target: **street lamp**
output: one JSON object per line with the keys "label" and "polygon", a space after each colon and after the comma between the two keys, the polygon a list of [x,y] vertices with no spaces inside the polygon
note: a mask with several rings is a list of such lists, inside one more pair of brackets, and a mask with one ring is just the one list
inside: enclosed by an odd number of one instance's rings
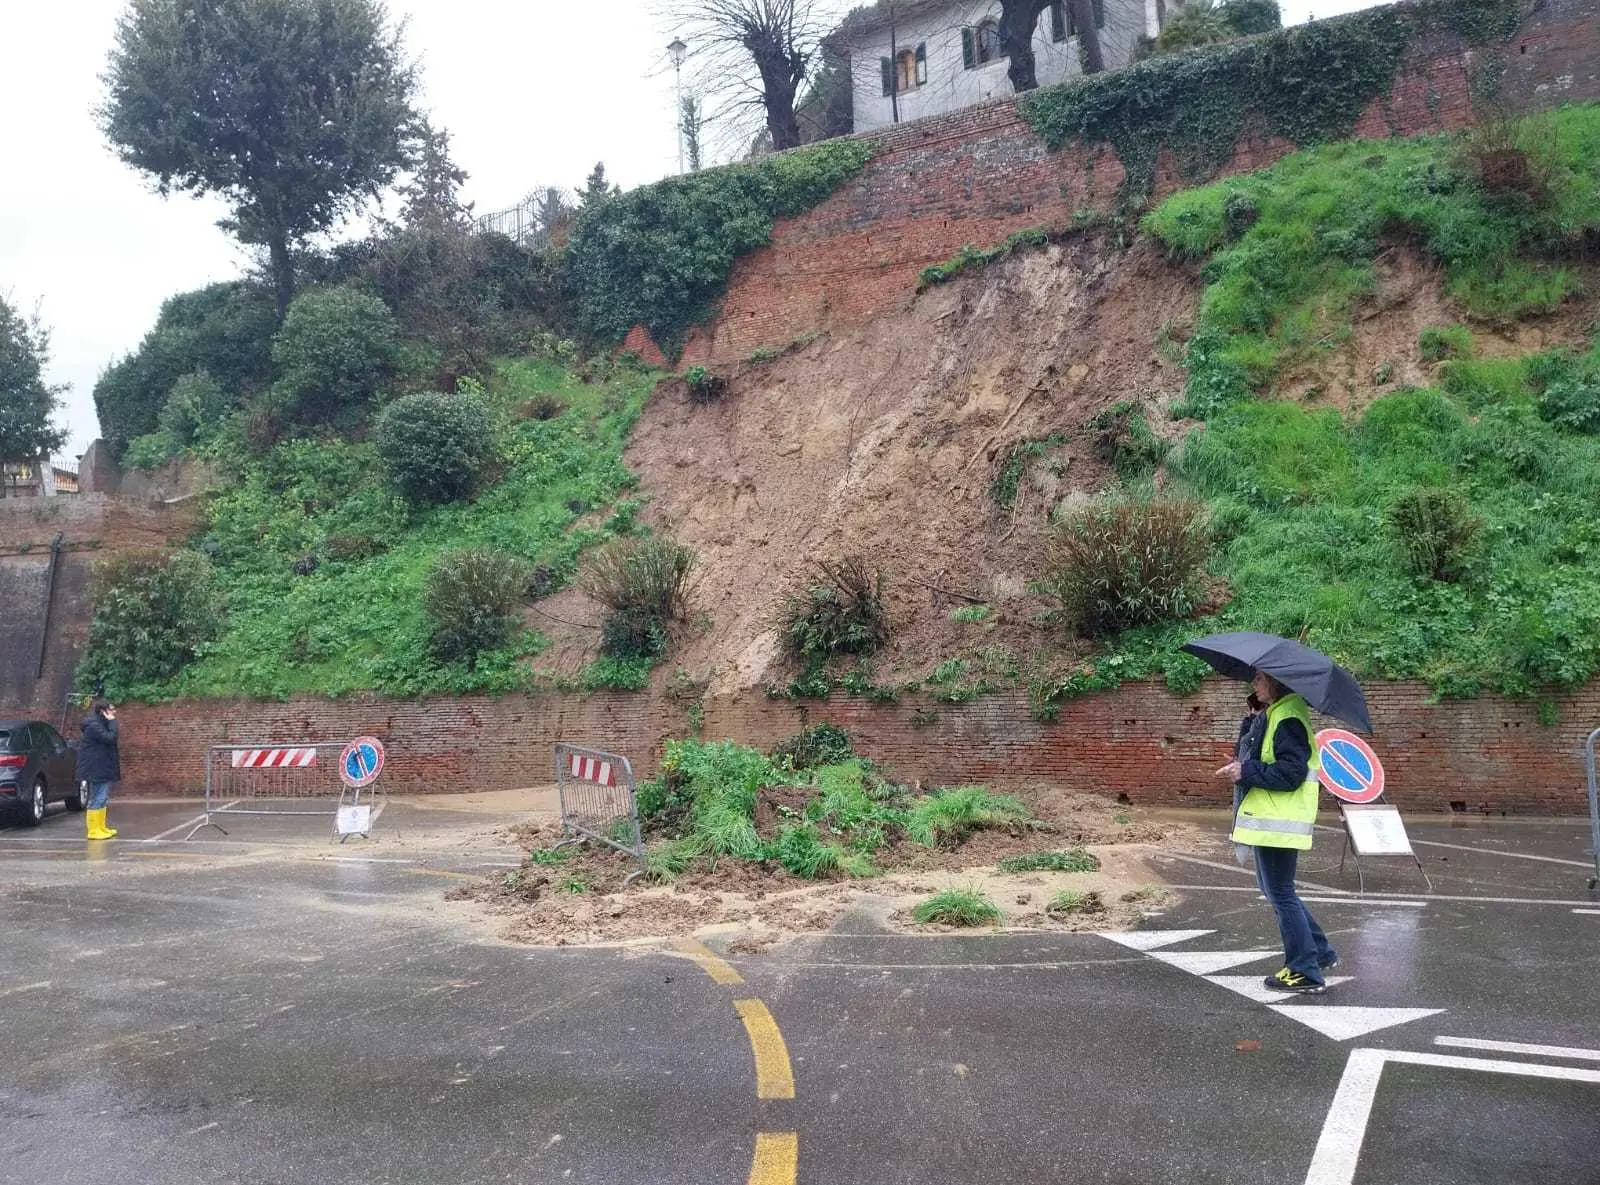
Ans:
{"label": "street lamp", "polygon": [[678,174],[682,174],[684,170],[683,153],[684,127],[684,117],[681,82],[681,67],[686,57],[687,47],[680,38],[675,37],[666,49],[675,71],[675,120],[677,128],[678,160]]}

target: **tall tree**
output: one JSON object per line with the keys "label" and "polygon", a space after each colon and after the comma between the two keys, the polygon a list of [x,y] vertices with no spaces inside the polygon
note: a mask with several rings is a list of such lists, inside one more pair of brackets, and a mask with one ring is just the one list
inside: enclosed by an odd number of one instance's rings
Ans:
{"label": "tall tree", "polygon": [[[64,387],[45,384],[42,371],[48,360],[49,333],[36,316],[25,318],[0,295],[0,462],[36,462],[48,464],[50,456],[65,443],[66,433],[52,425]],[[0,481],[0,496],[4,496],[4,483]]]}
{"label": "tall tree", "polygon": [[[1038,88],[1033,42],[1040,15],[1051,7],[1052,0],[1000,0],[1001,10],[999,33],[1002,50],[1008,58],[1008,77],[1017,93]],[[1087,74],[1101,72],[1105,69],[1096,16],[1094,0],[1063,0],[1079,43],[1082,71]]]}
{"label": "tall tree", "polygon": [[330,229],[388,184],[409,162],[419,119],[412,105],[417,79],[379,0],[132,0],[119,21],[108,65],[105,100],[97,112],[102,130],[124,162],[153,176],[158,192],[218,193],[232,206],[232,216],[221,225],[245,243],[265,249],[281,317],[294,293],[293,250],[312,236]]}
{"label": "tall tree", "polygon": [[689,172],[698,172],[702,167],[702,133],[704,120],[703,105],[699,97],[691,92],[681,95],[679,113],[680,133],[683,137],[685,161]]}
{"label": "tall tree", "polygon": [[424,120],[419,123],[418,146],[410,176],[398,191],[403,203],[400,212],[401,224],[409,228],[435,230],[471,227],[471,206],[460,201],[460,189],[469,175],[453,161],[449,153],[450,136],[448,131],[434,128]]}
{"label": "tall tree", "polygon": [[[737,125],[741,114],[754,110],[761,112],[772,147],[779,151],[799,146],[802,139],[796,113],[797,99],[819,57],[822,37],[829,31],[829,10],[825,0],[667,0],[664,13],[677,25],[687,45],[700,92],[714,101],[707,118]],[[750,125],[732,128],[733,138],[749,140]]]}

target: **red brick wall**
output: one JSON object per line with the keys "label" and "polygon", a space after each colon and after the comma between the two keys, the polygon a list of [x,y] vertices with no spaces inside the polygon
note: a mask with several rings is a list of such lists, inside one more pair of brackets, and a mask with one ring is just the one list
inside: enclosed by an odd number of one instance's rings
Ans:
{"label": "red brick wall", "polygon": [[[1079,209],[1108,209],[1125,173],[1110,146],[1092,145],[1050,152],[1020,116],[1013,97],[893,128],[870,137],[878,151],[860,175],[817,208],[775,226],[771,244],[737,263],[721,311],[712,325],[691,335],[682,363],[722,364],[745,358],[758,346],[781,346],[809,332],[845,327],[902,302],[912,294],[920,269],[956,255],[964,244],[992,246],[1014,231],[1033,227],[1070,228]],[[1518,36],[1508,42],[1498,101],[1513,110],[1600,99],[1600,1],[1546,0],[1527,16]],[[1452,32],[1424,38],[1387,97],[1373,102],[1357,124],[1356,135],[1375,138],[1461,127],[1474,119],[1467,79],[1484,64],[1484,52],[1470,49]],[[1287,142],[1246,137],[1225,173],[1261,168],[1292,149]],[[1188,184],[1168,158],[1158,164],[1157,193],[1166,194]],[[625,346],[654,361],[661,355],[642,328],[635,328]]]}
{"label": "red brick wall", "polygon": [[[1230,757],[1243,688],[1214,679],[1198,696],[1178,698],[1159,686],[1140,684],[1068,704],[1055,725],[1031,720],[1023,695],[1003,695],[957,706],[922,701],[885,705],[847,698],[799,703],[771,701],[758,693],[706,703],[704,735],[769,747],[810,723],[833,722],[849,731],[859,751],[886,764],[897,776],[933,785],[1046,781],[1148,805],[1223,804],[1228,792],[1211,774]],[[629,755],[641,777],[654,772],[664,738],[689,735],[684,707],[646,694],[609,693],[590,696],[520,696],[401,701],[357,697],[336,701],[301,699],[279,704],[239,702],[123,706],[125,793],[197,793],[203,784],[203,754],[208,743],[305,742],[376,734],[389,746],[384,785],[393,793],[488,791],[550,782],[551,745],[558,739],[608,748]],[[1377,741],[1395,801],[1406,808],[1577,815],[1587,811],[1580,748],[1586,730],[1600,723],[1600,685],[1560,700],[1558,726],[1539,726],[1534,705],[1491,697],[1464,703],[1429,704],[1425,687],[1387,683],[1369,690]],[[912,722],[919,710],[934,717],[920,728]]]}

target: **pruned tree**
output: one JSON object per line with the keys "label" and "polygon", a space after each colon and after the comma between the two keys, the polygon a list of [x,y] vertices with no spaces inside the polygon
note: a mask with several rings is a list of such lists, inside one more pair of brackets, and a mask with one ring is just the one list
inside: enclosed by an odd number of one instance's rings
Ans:
{"label": "pruned tree", "polygon": [[[1052,7],[1052,0],[1000,0],[1001,10],[999,35],[1002,51],[1009,59],[1007,73],[1014,91],[1019,93],[1038,88],[1033,41],[1040,16]],[[1106,68],[1099,38],[1098,6],[1094,0],[1065,0],[1064,7],[1070,19],[1072,31],[1079,39],[1080,64],[1085,74],[1101,72]]]}
{"label": "pruned tree", "polygon": [[118,23],[97,118],[122,161],[153,176],[158,192],[217,193],[233,208],[223,227],[245,243],[265,249],[281,317],[294,293],[293,251],[310,237],[330,229],[387,185],[409,164],[419,119],[412,105],[417,77],[379,0],[131,0]]}
{"label": "pruned tree", "polygon": [[[52,423],[65,387],[46,384],[42,372],[48,360],[49,332],[36,316],[25,318],[0,295],[0,462],[47,463],[49,458],[66,441],[66,433]],[[4,483],[0,481],[0,496],[4,496]]]}
{"label": "pruned tree", "polygon": [[820,57],[821,40],[830,28],[831,7],[824,0],[665,0],[663,11],[687,45],[698,92],[711,101],[705,119],[730,125],[731,138],[748,141],[753,128],[741,117],[759,111],[772,149],[781,151],[801,144],[800,126],[796,115],[797,99]]}
{"label": "pruned tree", "polygon": [[703,165],[702,136],[704,120],[703,104],[698,95],[686,93],[681,96],[679,107],[679,130],[683,140],[685,161],[689,172],[699,172]]}

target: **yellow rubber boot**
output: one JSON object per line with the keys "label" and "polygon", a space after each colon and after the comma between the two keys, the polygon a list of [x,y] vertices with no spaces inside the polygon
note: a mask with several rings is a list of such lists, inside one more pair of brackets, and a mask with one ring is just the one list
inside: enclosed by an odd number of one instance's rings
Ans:
{"label": "yellow rubber boot", "polygon": [[118,833],[106,825],[106,809],[91,809],[86,811],[86,820],[87,838],[91,840],[105,840],[113,837]]}

